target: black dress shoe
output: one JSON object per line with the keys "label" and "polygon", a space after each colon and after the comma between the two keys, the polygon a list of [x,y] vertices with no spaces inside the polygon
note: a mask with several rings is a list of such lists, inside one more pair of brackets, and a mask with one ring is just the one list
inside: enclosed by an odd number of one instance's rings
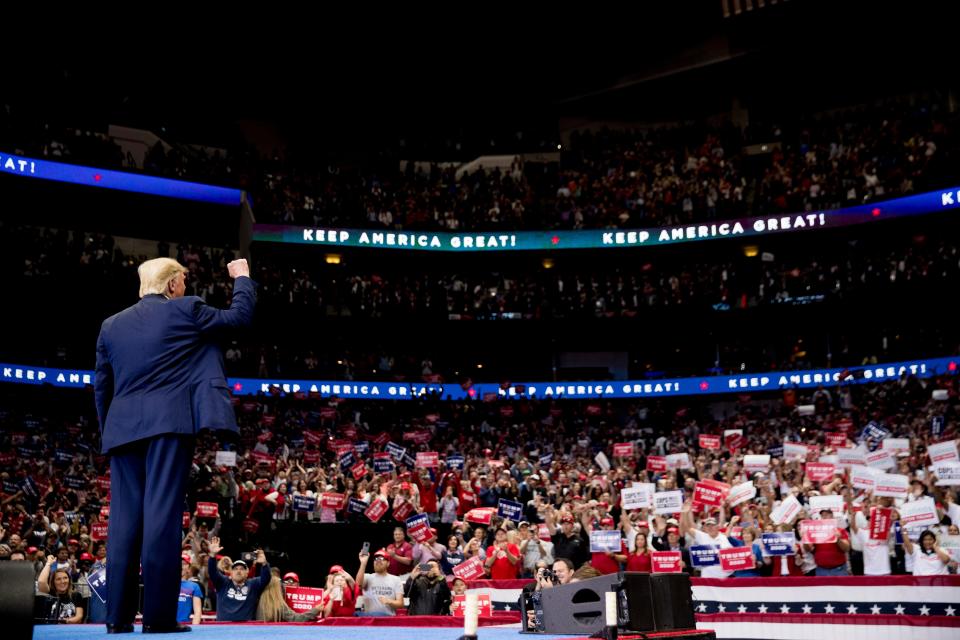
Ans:
{"label": "black dress shoe", "polygon": [[131,633],[135,630],[133,624],[107,624],[107,634]]}
{"label": "black dress shoe", "polygon": [[143,625],[142,633],[172,633],[189,632],[192,630],[190,626],[178,623],[173,625]]}

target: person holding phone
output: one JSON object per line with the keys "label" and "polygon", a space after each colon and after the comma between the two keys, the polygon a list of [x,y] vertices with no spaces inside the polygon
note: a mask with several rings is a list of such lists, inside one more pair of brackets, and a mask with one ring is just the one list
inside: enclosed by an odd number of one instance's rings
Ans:
{"label": "person holding phone", "polygon": [[[323,617],[353,617],[356,607],[356,581],[339,565],[334,565],[330,570],[325,586],[323,604]],[[369,543],[365,543],[365,547],[369,549]]]}
{"label": "person holding phone", "polygon": [[403,590],[404,584],[399,577],[389,573],[390,557],[386,549],[380,549],[373,554],[374,573],[366,573],[366,569],[370,556],[369,551],[361,551],[359,555],[360,565],[355,582],[359,589],[362,590],[364,611],[356,615],[367,616],[395,616],[395,611],[403,606]]}
{"label": "person holding phone", "polygon": [[452,597],[449,587],[445,579],[438,560],[432,559],[415,566],[404,586],[404,595],[410,599],[410,605],[408,609],[408,615],[448,615],[450,611],[450,605]]}

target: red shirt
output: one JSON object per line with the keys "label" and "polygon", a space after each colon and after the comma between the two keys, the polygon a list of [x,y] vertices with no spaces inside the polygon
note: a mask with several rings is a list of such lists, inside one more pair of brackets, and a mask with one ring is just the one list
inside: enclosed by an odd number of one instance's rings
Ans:
{"label": "red shirt", "polygon": [[[490,568],[490,579],[494,580],[507,579],[516,579],[519,574],[519,569],[521,565],[519,548],[516,545],[508,543],[507,548],[510,554],[517,558],[517,563],[512,563],[508,557],[497,558]],[[495,557],[499,550],[496,546],[490,546],[487,550],[487,558]]]}
{"label": "red shirt", "polygon": [[647,553],[637,554],[638,553],[629,554],[626,565],[626,571],[643,572],[650,573],[652,569],[652,558],[648,551]]}
{"label": "red shirt", "polygon": [[388,573],[399,576],[408,573],[412,570],[412,565],[413,549],[412,544],[405,541],[398,545],[392,544],[388,545],[386,549],[389,554],[392,550],[396,555],[412,559],[410,564],[403,564],[392,557],[389,557],[389,562]]}
{"label": "red shirt", "polygon": [[[614,558],[607,556],[605,552],[593,552],[591,559],[591,565],[600,572],[605,575],[615,573],[619,570],[619,564]],[[621,547],[620,554],[627,555],[628,551],[625,543],[621,538]]]}
{"label": "red shirt", "polygon": [[463,516],[469,511],[477,506],[477,495],[473,492],[461,490],[459,500],[458,515]]}
{"label": "red shirt", "polygon": [[[334,600],[328,617],[350,617],[354,616],[356,605],[353,589],[348,587],[343,590],[343,600]],[[329,601],[329,593],[324,596],[324,605]]]}
{"label": "red shirt", "polygon": [[[835,568],[846,563],[846,553],[841,550],[837,543],[822,543],[814,545],[814,556],[817,566],[821,568]],[[842,529],[837,530],[838,540],[845,540],[849,541],[849,536],[846,530]]]}
{"label": "red shirt", "polygon": [[433,482],[428,479],[417,483],[420,489],[419,495],[422,512],[430,514],[437,512],[437,496],[435,490],[435,486]]}

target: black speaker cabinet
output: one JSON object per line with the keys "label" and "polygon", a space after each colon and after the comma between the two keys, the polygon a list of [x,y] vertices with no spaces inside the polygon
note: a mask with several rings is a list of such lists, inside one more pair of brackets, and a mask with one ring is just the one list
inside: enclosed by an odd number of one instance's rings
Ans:
{"label": "black speaker cabinet", "polygon": [[33,631],[34,591],[34,568],[32,562],[9,562],[0,562],[0,620],[3,626],[3,637],[7,640],[31,640]]}
{"label": "black speaker cabinet", "polygon": [[[690,578],[687,574],[653,574],[628,572],[623,574],[626,603],[621,600],[618,608],[619,626],[624,631],[646,632],[695,628]],[[590,635],[605,627],[605,593],[615,589],[619,581],[616,573],[544,590],[542,595],[543,617],[543,631],[547,633]]]}

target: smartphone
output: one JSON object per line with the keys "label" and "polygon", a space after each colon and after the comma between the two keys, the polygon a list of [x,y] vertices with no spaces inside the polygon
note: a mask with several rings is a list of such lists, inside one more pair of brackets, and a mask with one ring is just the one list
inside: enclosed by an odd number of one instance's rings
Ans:
{"label": "smartphone", "polygon": [[362,548],[362,553],[367,554],[369,554],[370,544],[369,542],[364,542]]}
{"label": "smartphone", "polygon": [[252,568],[256,558],[256,554],[252,552],[244,552],[241,554],[241,558],[248,566],[248,568]]}
{"label": "smartphone", "polygon": [[430,568],[430,564],[428,563],[420,563],[419,567],[422,573],[423,572],[429,572]]}

